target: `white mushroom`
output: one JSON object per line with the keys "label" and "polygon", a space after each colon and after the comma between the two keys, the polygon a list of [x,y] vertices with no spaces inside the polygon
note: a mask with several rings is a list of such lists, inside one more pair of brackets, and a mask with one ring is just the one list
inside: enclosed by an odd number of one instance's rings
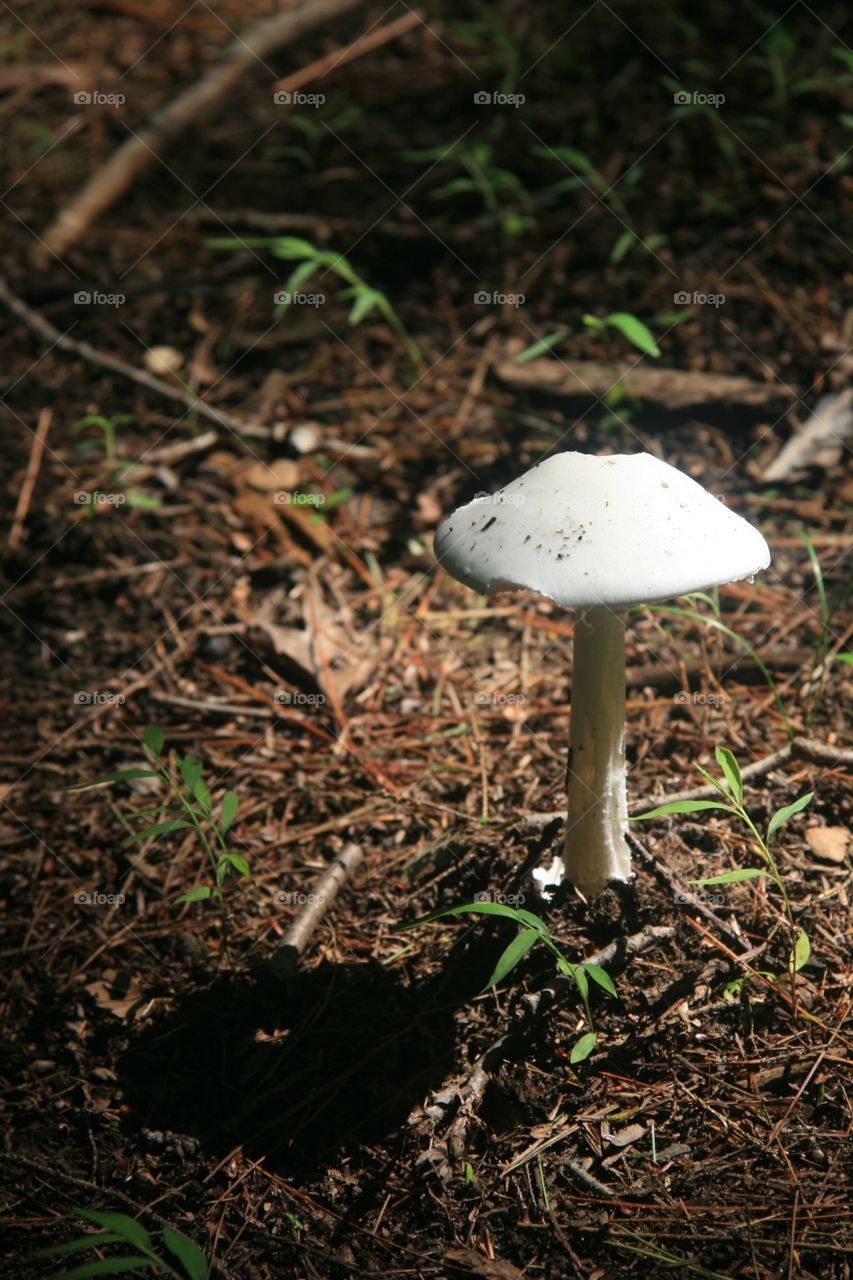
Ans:
{"label": "white mushroom", "polygon": [[580,609],[574,628],[574,658],[568,770],[569,810],[564,859],[569,879],[586,897],[599,893],[610,881],[626,881],[631,875],[630,851],[625,840],[627,807],[625,761],[625,610],[631,605],[660,600],[752,576],[771,562],[768,546],[761,533],[682,472],[648,454],[600,457],[568,452],[546,459],[490,497],[478,497],[444,519],[436,532],[436,557],[453,576],[485,596],[512,589],[531,589],[564,607]]}

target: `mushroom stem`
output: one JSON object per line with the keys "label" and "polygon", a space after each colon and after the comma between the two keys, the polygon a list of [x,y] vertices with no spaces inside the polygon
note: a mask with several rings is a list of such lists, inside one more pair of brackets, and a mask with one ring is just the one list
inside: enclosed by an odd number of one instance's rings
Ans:
{"label": "mushroom stem", "polygon": [[630,851],[625,840],[627,803],[624,745],[625,739],[625,616],[599,604],[580,613],[575,623],[568,778],[568,821],[565,844],[566,875],[587,898],[598,894],[611,880],[626,881],[631,877]]}

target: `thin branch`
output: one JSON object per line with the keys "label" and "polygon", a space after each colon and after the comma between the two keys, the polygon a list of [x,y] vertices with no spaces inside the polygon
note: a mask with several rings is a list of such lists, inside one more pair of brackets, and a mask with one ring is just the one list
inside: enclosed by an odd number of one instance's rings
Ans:
{"label": "thin branch", "polygon": [[132,134],[92,176],[69,202],[42,237],[46,250],[60,257],[82,237],[97,217],[118,200],[141,172],[153,163],[172,141],[200,119],[208,126],[215,112],[232,93],[243,76],[278,50],[360,5],[363,0],[306,0],[299,8],[279,13],[254,24],[232,42],[221,62],[151,117],[151,121],[137,133]]}
{"label": "thin branch", "polygon": [[93,365],[130,380],[161,397],[180,404],[234,433],[243,434],[246,426],[230,415],[212,407],[188,390],[172,386],[143,370],[130,365],[118,358],[98,351],[87,342],[79,342],[61,333],[40,313],[31,308],[12,291],[5,280],[0,276],[0,302],[24,323],[28,329],[50,346],[76,356]]}
{"label": "thin branch", "polygon": [[346,846],[342,852],[314,883],[306,895],[307,903],[286,932],[283,942],[269,963],[269,967],[276,976],[288,976],[292,974],[315,929],[345,883],[364,860],[364,850],[352,842]]}
{"label": "thin branch", "polygon": [[7,557],[15,550],[21,538],[33,491],[43,455],[47,434],[52,418],[53,411],[48,407],[41,411],[34,436],[27,470],[19,494],[12,526],[8,538],[5,550]]}

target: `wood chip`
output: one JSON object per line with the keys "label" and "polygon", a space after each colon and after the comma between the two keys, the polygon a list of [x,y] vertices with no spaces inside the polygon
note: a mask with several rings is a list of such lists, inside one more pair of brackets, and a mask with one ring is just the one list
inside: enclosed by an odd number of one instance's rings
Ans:
{"label": "wood chip", "polygon": [[807,829],[805,835],[808,845],[819,858],[837,864],[842,863],[846,855],[850,839],[850,831],[844,826],[834,826],[830,827],[820,826]]}

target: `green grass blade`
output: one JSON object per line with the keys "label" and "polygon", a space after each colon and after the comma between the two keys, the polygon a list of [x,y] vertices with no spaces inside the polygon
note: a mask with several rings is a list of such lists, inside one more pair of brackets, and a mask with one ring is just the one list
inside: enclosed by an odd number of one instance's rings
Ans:
{"label": "green grass blade", "polygon": [[208,1261],[204,1254],[193,1241],[169,1227],[165,1227],[163,1231],[163,1240],[170,1252],[177,1257],[187,1274],[190,1280],[207,1280],[208,1274]]}
{"label": "green grass blade", "polygon": [[790,804],[779,809],[772,817],[768,826],[767,837],[768,844],[777,829],[792,816],[801,811],[809,804],[813,797],[814,793],[810,792]]}
{"label": "green grass blade", "polygon": [[537,941],[541,940],[541,936],[537,930],[527,929],[519,933],[506,948],[498,960],[493,972],[484,990],[490,990],[503,980]]}
{"label": "green grass blade", "polygon": [[570,1056],[570,1063],[575,1064],[584,1060],[588,1057],[594,1048],[597,1041],[597,1035],[593,1032],[588,1032],[581,1036],[572,1048]]}

